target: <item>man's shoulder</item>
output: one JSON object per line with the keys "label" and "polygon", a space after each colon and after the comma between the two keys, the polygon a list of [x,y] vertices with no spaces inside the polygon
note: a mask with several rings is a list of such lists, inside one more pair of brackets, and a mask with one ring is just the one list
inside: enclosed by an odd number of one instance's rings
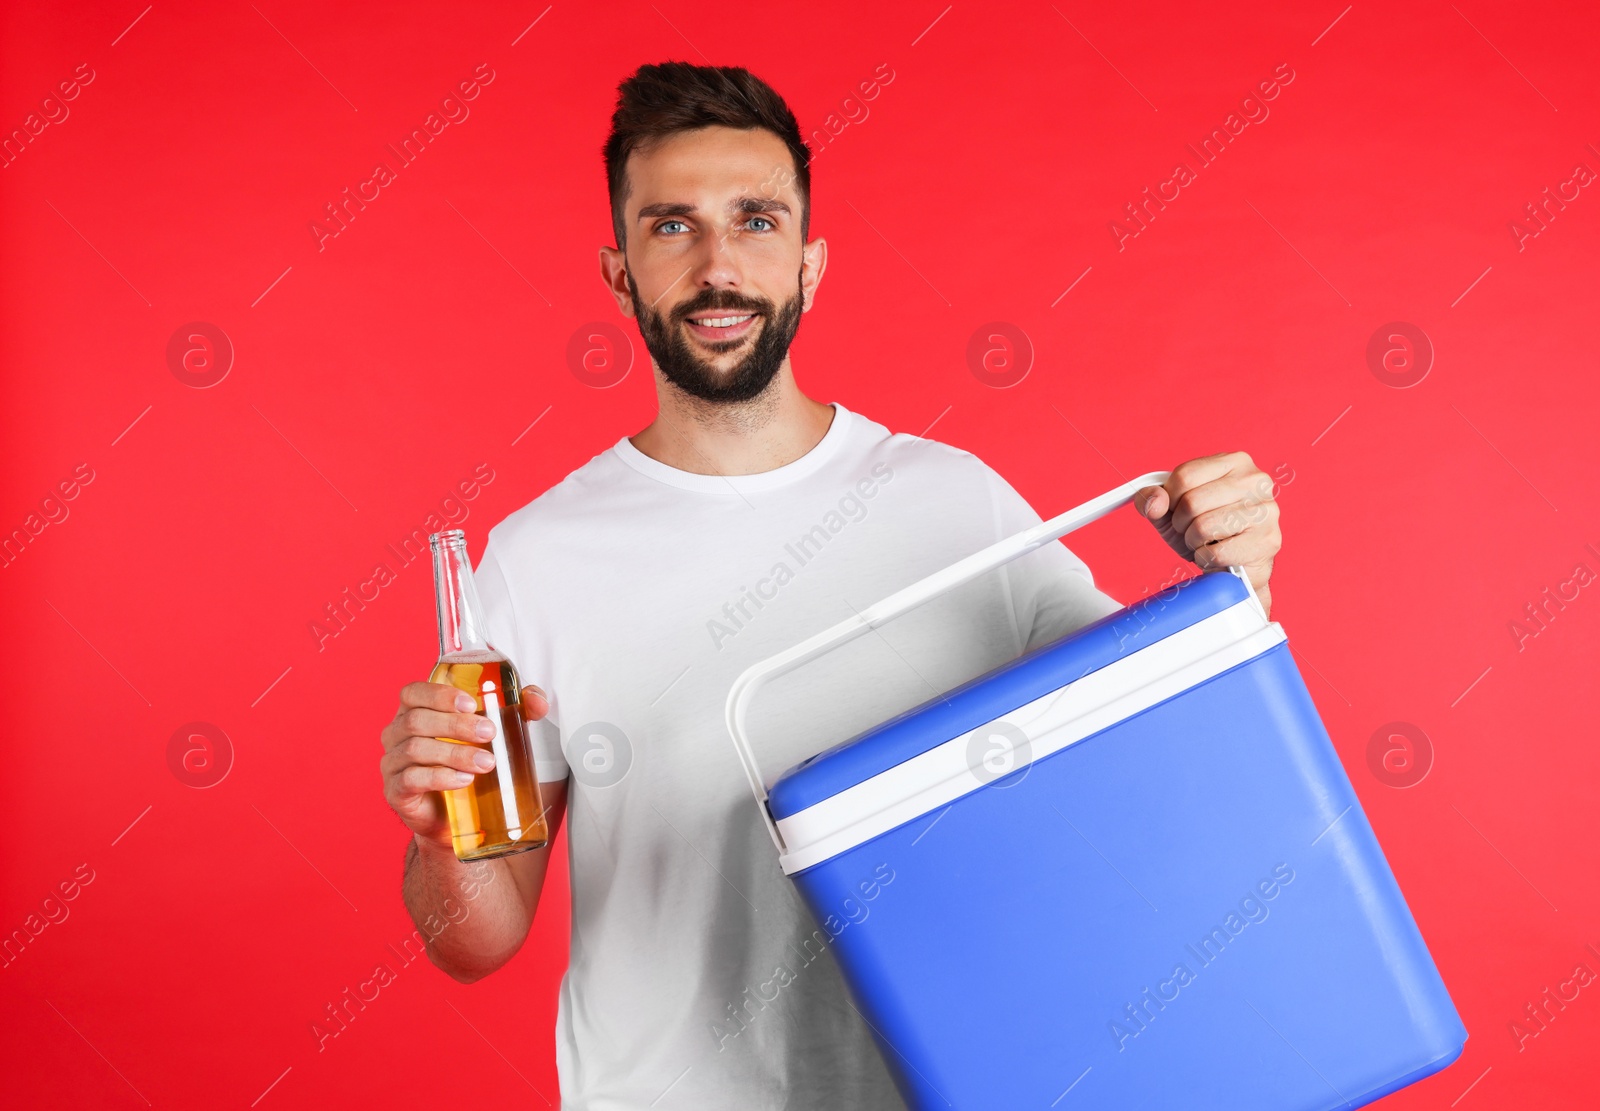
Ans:
{"label": "man's shoulder", "polygon": [[893,467],[903,467],[910,472],[927,474],[929,478],[939,481],[987,481],[995,472],[973,452],[942,440],[927,437],[932,430],[932,424],[920,434],[890,431],[886,426],[860,413],[856,413],[861,429],[862,438],[875,454],[882,455]]}
{"label": "man's shoulder", "polygon": [[489,530],[490,540],[495,544],[521,547],[556,532],[578,527],[608,513],[604,504],[607,494],[616,489],[626,470],[611,448],[607,447],[519,508],[510,512]]}

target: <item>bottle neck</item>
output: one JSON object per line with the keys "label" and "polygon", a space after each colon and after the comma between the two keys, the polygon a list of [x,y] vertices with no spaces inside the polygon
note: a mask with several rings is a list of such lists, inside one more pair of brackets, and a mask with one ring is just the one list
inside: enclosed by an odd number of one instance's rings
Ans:
{"label": "bottle neck", "polygon": [[430,537],[433,557],[441,658],[489,650],[484,614],[475,586],[471,564],[467,556],[464,535],[458,530]]}

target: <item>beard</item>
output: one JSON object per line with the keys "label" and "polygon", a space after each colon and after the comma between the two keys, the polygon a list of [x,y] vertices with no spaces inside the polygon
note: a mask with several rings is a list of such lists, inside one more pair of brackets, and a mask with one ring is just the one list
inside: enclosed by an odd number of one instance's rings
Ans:
{"label": "beard", "polygon": [[[797,279],[795,296],[777,308],[769,300],[752,298],[727,289],[702,289],[697,295],[663,315],[642,302],[632,272],[627,273],[627,281],[644,343],[665,378],[687,395],[712,403],[735,403],[748,401],[765,392],[784,362],[802,316],[803,295]],[[689,316],[714,310],[732,315],[755,314],[760,318],[751,325],[756,334],[753,344],[747,335],[728,341],[710,343],[710,350],[735,350],[742,344],[749,346],[748,352],[724,372],[700,357],[691,346],[685,322]]]}

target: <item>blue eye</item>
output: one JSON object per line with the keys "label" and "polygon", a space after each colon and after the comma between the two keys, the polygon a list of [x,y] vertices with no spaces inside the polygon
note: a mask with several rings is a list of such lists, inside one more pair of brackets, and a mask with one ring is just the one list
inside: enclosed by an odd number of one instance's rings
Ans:
{"label": "blue eye", "polygon": [[751,219],[750,223],[753,224],[757,221],[760,221],[775,229],[775,224],[769,219],[763,216],[756,216]]}
{"label": "blue eye", "polygon": [[669,220],[658,226],[658,231],[662,231],[668,226],[672,224],[677,224],[681,226],[685,226],[682,221],[674,220]]}

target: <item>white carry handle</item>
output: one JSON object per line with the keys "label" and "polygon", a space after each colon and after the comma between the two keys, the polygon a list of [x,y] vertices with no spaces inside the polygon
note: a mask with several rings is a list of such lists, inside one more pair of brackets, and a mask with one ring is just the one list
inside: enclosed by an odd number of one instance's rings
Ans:
{"label": "white carry handle", "polygon": [[750,666],[733,682],[726,704],[727,726],[773,842],[781,854],[787,852],[767,804],[768,792],[745,732],[748,705],[761,685],[943,594],[1106,515],[1131,501],[1137,490],[1164,484],[1171,472],[1150,472],[1044,522],[1004,539],[930,575],[783,652]]}

